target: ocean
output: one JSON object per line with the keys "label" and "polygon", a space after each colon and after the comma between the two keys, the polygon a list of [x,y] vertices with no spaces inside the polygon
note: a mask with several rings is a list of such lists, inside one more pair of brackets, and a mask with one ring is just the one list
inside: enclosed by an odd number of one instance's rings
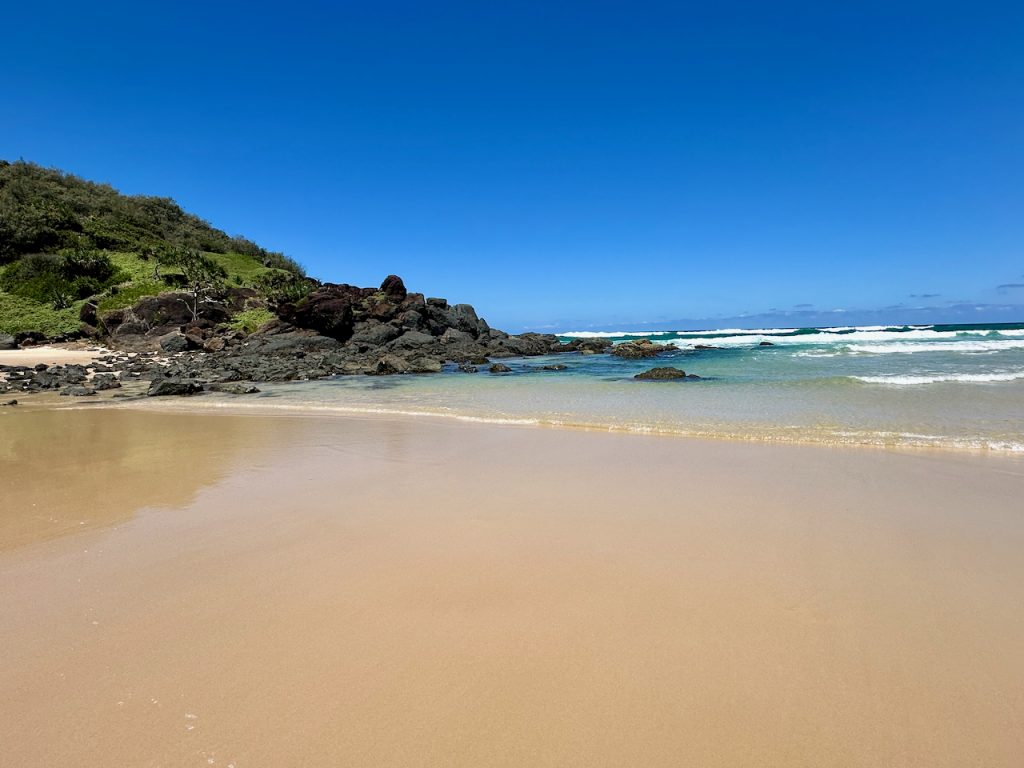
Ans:
{"label": "ocean", "polygon": [[[738,329],[615,333],[567,332],[562,337],[602,336],[615,343],[644,337],[666,347],[666,353],[650,360],[627,360],[608,355],[565,354],[548,357],[502,360],[513,372],[496,376],[483,367],[469,375],[451,366],[439,375],[343,378],[267,386],[251,405],[279,409],[387,413],[447,417],[473,421],[575,427],[643,433],[792,442],[929,447],[977,451],[1024,452],[1024,323],[1010,324]],[[700,376],[700,380],[636,381],[634,375],[655,366],[672,366]],[[567,367],[560,371],[538,370],[539,366],[557,363]]]}

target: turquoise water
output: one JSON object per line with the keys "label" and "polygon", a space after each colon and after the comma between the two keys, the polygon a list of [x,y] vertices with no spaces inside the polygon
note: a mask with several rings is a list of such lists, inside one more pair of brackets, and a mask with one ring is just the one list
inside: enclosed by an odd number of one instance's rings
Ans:
{"label": "turquoise water", "polygon": [[[453,368],[440,375],[371,378],[353,377],[268,387],[252,405],[285,409],[440,415],[471,420],[584,427],[642,432],[787,441],[929,446],[960,449],[1024,452],[1024,324],[995,325],[860,327],[813,329],[730,329],[696,332],[569,334],[606,336],[616,343],[643,336],[667,347],[666,354],[651,360],[631,361],[607,355],[569,355],[503,361],[513,369],[511,374],[461,373]],[[631,377],[655,365],[671,365],[703,377],[698,381],[641,382]],[[535,366],[556,362],[568,366],[563,372],[537,371]],[[708,351],[693,348],[700,344],[722,347]]]}

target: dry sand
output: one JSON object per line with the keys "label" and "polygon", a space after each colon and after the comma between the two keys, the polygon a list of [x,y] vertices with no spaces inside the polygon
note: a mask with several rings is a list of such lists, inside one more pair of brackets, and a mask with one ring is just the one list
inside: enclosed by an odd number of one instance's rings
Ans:
{"label": "dry sand", "polygon": [[109,351],[105,349],[81,344],[69,344],[67,345],[47,345],[14,350],[0,350],[0,365],[17,366],[34,366],[39,364],[54,365],[62,365],[75,364],[86,365],[93,362],[98,357]]}
{"label": "dry sand", "polygon": [[[11,409],[0,413],[0,649],[0,763],[13,766],[922,766],[1021,766],[1024,757],[1024,461],[1007,458],[740,444],[378,418],[331,419],[162,414],[92,409],[49,414]],[[76,514],[96,527],[73,531]]]}

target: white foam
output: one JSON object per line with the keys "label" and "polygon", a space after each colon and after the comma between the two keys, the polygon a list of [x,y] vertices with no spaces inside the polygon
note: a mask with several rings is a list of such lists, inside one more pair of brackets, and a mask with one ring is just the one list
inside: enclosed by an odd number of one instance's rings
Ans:
{"label": "white foam", "polygon": [[1009,372],[914,375],[851,376],[852,379],[867,383],[894,386],[911,386],[938,383],[984,383],[1005,382],[1024,379],[1024,371]]}

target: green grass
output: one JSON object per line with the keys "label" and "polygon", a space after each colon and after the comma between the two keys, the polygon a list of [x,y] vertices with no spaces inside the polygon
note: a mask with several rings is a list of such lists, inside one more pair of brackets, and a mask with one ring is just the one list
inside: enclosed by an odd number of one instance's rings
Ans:
{"label": "green grass", "polygon": [[13,335],[22,332],[35,331],[51,336],[78,331],[80,324],[78,317],[80,308],[83,302],[77,302],[65,309],[55,311],[50,305],[0,291],[0,332]]}
{"label": "green grass", "polygon": [[156,295],[169,289],[165,284],[147,280],[142,280],[116,287],[116,292],[112,290],[110,294],[100,300],[97,311],[100,315],[113,310],[131,306],[138,302],[143,297]]}
{"label": "green grass", "polygon": [[276,315],[264,308],[258,308],[243,311],[235,315],[230,323],[227,324],[230,328],[250,334],[258,330],[261,326],[274,319]]}
{"label": "green grass", "polygon": [[[55,310],[49,305],[0,291],[0,332],[11,334],[35,330],[50,336],[79,330],[78,313],[84,301],[77,301],[67,309]],[[165,283],[154,279],[153,261],[141,259],[137,253],[108,251],[112,263],[127,277],[126,281],[109,290],[99,303],[98,314],[134,305],[139,299],[174,289]],[[252,286],[261,275],[282,271],[275,268],[264,267],[256,258],[238,253],[206,253],[209,257],[225,268],[228,275],[226,282],[228,286]],[[250,333],[274,317],[267,309],[252,309],[240,313],[232,320],[231,327]],[[182,274],[175,267],[161,267],[160,276]]]}

